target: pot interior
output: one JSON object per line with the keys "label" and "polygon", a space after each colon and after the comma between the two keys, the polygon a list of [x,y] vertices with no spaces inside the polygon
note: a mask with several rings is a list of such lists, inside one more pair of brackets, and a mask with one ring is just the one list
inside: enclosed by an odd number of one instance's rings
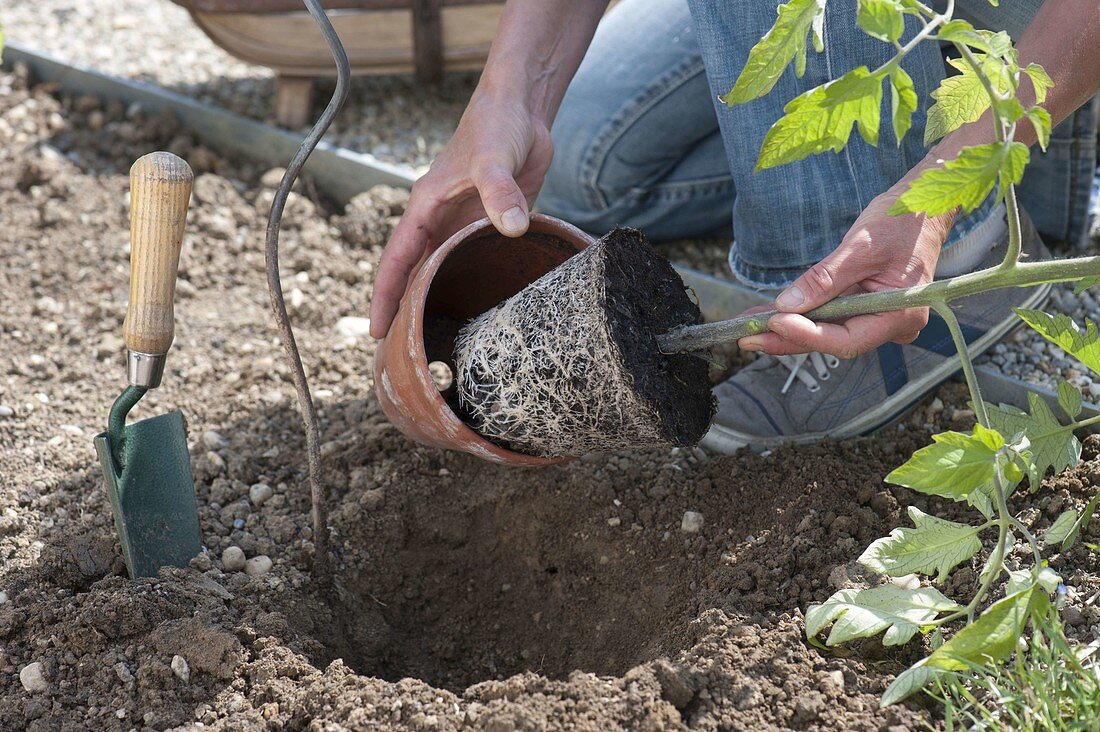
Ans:
{"label": "pot interior", "polygon": [[[521,238],[510,238],[499,234],[491,225],[457,245],[444,259],[431,282],[426,298],[423,325],[425,354],[428,363],[443,362],[456,373],[453,357],[454,342],[458,332],[468,320],[492,308],[565,261],[582,248],[582,244],[545,231],[541,222],[532,221],[531,230]],[[453,383],[442,393],[448,404],[457,413],[456,387]]]}

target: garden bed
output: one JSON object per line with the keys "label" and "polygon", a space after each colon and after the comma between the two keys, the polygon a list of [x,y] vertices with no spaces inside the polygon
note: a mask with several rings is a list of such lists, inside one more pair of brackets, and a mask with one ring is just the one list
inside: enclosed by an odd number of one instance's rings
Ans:
{"label": "garden bed", "polygon": [[[307,574],[312,551],[302,429],[268,307],[261,246],[274,176],[213,154],[160,119],[87,98],[58,100],[4,73],[0,83],[0,288],[0,729],[162,729],[200,722],[219,729],[302,729],[319,719],[318,727],[438,729],[911,729],[936,720],[934,709],[920,702],[879,711],[878,696],[894,675],[923,654],[916,644],[886,651],[875,641],[824,654],[805,642],[801,611],[864,577],[852,561],[868,543],[896,526],[907,502],[958,519],[966,510],[883,485],[882,477],[940,429],[969,427],[963,388],[951,383],[880,437],[721,458],[697,450],[629,452],[592,456],[543,471],[510,469],[411,443],[386,422],[371,391],[372,343],[349,318],[365,315],[380,250],[405,195],[378,188],[346,212],[330,210],[303,186],[284,219],[284,284],[318,403],[331,498],[336,577],[332,588],[320,587]],[[190,160],[198,175],[178,288],[176,338],[163,385],[140,405],[139,418],[177,407],[186,414],[206,555],[155,580],[127,580],[91,443],[123,381],[121,332],[128,282],[127,168],[139,154],[169,148]],[[1088,439],[1085,464],[1013,503],[1029,527],[1042,529],[1065,508],[1081,506],[1100,486],[1100,439]],[[1067,631],[1079,641],[1098,635],[1098,556],[1081,544],[1051,562],[1070,588]],[[268,572],[224,571],[220,557],[229,545],[274,560]],[[983,557],[977,557],[942,589],[966,598]],[[45,690],[29,691],[18,672],[38,662]]]}

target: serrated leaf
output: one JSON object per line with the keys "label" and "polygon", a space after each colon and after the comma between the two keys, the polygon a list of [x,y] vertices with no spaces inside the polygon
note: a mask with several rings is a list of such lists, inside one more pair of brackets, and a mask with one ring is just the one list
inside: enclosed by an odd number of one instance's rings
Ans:
{"label": "serrated leaf", "polygon": [[1075,523],[1067,534],[1062,544],[1062,551],[1067,551],[1075,544],[1084,528],[1087,527],[1093,516],[1100,501],[1100,494],[1092,498],[1087,504],[1080,517],[1076,519]]}
{"label": "serrated leaf", "polygon": [[1060,543],[1067,538],[1078,516],[1075,510],[1067,510],[1058,516],[1042,537],[1044,545],[1049,546]]}
{"label": "serrated leaf", "polygon": [[1053,594],[1061,583],[1062,585],[1062,579],[1058,574],[1048,567],[1043,567],[1039,570],[1036,584],[1049,594]]}
{"label": "serrated leaf", "polygon": [[1021,319],[1045,338],[1073,356],[1095,373],[1100,374],[1100,336],[1094,323],[1087,321],[1084,330],[1067,316],[1060,313],[1052,316],[1041,311],[1016,308],[1015,311]]}
{"label": "serrated leaf", "polygon": [[1051,78],[1042,66],[1036,63],[1031,63],[1022,70],[1030,77],[1034,88],[1037,104],[1044,104],[1048,91],[1052,88],[1054,84]]}
{"label": "serrated leaf", "polygon": [[926,514],[911,505],[907,511],[915,527],[894,529],[889,536],[876,540],[863,552],[858,561],[872,570],[896,577],[916,572],[928,575],[937,574],[936,581],[942,583],[952,568],[974,556],[982,548],[977,529],[972,526],[947,520]]}
{"label": "serrated leaf", "polygon": [[1038,143],[1043,151],[1047,151],[1052,129],[1052,120],[1048,111],[1041,107],[1035,106],[1027,111],[1026,116],[1035,129]]}
{"label": "serrated leaf", "polygon": [[1007,597],[990,606],[979,618],[959,631],[925,660],[927,666],[953,671],[958,671],[1003,660],[1012,653],[1031,613],[1039,608],[1047,598],[1032,586]]}
{"label": "serrated leaf", "polygon": [[1051,409],[1037,393],[1028,392],[1030,414],[1011,405],[1003,404],[996,406],[986,403],[987,411],[991,427],[1002,434],[1015,435],[1022,432],[1030,442],[1028,473],[1031,491],[1037,490],[1041,480],[1050,467],[1057,473],[1077,464],[1080,458],[1081,444],[1069,428],[1061,425]]}
{"label": "serrated leaf", "polygon": [[1072,420],[1077,418],[1081,411],[1083,400],[1081,392],[1072,384],[1066,380],[1062,380],[1058,384],[1057,388],[1058,402],[1064,413]]}
{"label": "serrated leaf", "polygon": [[889,584],[862,590],[853,589],[839,590],[824,603],[808,607],[805,617],[807,636],[815,636],[829,624],[834,623],[826,644],[832,646],[854,639],[873,636],[884,631],[883,644],[887,646],[905,643],[913,637],[921,627],[937,617],[940,613],[957,610],[961,607],[934,588],[922,587],[915,590],[906,590]]}
{"label": "serrated leaf", "polygon": [[873,75],[866,67],[858,67],[836,80],[815,88],[791,100],[784,109],[785,113],[769,130],[762,145],[756,169],[761,170],[802,159],[810,155],[831,150],[837,153],[847,144],[853,125],[857,125],[862,136],[871,144],[877,144],[882,92],[881,78]]}
{"label": "serrated leaf", "polygon": [[1026,569],[1010,571],[1005,591],[1006,596],[1015,594],[1033,587],[1035,584],[1031,571]]}
{"label": "serrated leaf", "polygon": [[890,74],[892,122],[896,143],[900,146],[903,139],[911,127],[911,119],[918,106],[918,100],[913,82],[909,74],[899,66],[893,69]]}
{"label": "serrated leaf", "polygon": [[926,666],[923,659],[916,664],[900,674],[895,679],[887,688],[880,700],[879,705],[881,709],[903,701],[924,688],[940,674],[945,673],[940,669]]}
{"label": "serrated leaf", "polygon": [[936,33],[936,37],[939,41],[964,44],[970,47],[999,58],[1005,56],[1012,48],[1011,37],[1003,31],[997,32],[986,30],[977,30],[966,20],[954,19],[944,24]]}
{"label": "serrated leaf", "polygon": [[1100,283],[1100,276],[1085,277],[1075,285],[1074,294],[1078,294]]}
{"label": "serrated leaf", "polygon": [[1020,142],[1011,141],[964,148],[957,157],[940,168],[929,169],[911,183],[909,187],[894,203],[888,214],[924,213],[935,216],[948,212],[960,207],[969,212],[977,208],[998,183],[1004,191],[1008,185],[1018,183],[1029,160],[1029,149]]}
{"label": "serrated leaf", "polygon": [[977,121],[990,106],[990,99],[986,90],[980,79],[970,67],[965,66],[959,74],[944,78],[939,87],[929,94],[936,102],[928,109],[924,140],[927,145],[966,124]]}
{"label": "serrated leaf", "polygon": [[901,6],[896,0],[859,0],[857,12],[857,25],[870,36],[889,43],[897,41],[902,35],[904,31],[904,18]]}
{"label": "serrated leaf", "polygon": [[825,8],[825,0],[791,0],[777,7],[777,19],[773,26],[750,51],[746,63],[732,89],[719,99],[730,106],[759,98],[770,92],[789,64],[794,60],[797,74],[800,78],[805,69],[807,36],[813,29],[815,37],[815,47],[822,48],[820,37]]}
{"label": "serrated leaf", "polygon": [[963,500],[968,493],[993,481],[995,468],[994,461],[996,454],[1005,444],[1003,437],[996,431],[984,429],[979,423],[972,434],[951,431],[933,436],[933,444],[919,450],[904,464],[886,476],[885,481],[929,494],[949,497],[958,500]]}

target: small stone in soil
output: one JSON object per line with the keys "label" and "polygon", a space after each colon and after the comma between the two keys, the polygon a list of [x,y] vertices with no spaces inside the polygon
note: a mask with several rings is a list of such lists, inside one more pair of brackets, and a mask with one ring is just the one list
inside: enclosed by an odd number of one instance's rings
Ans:
{"label": "small stone in soil", "polygon": [[222,563],[224,571],[229,572],[237,572],[245,569],[246,565],[245,555],[242,549],[236,546],[229,546],[222,552]]}
{"label": "small stone in soil", "polygon": [[48,685],[43,672],[42,664],[39,662],[32,662],[22,669],[19,673],[20,682],[26,691],[32,693],[40,693],[47,690]]}
{"label": "small stone in soil", "polygon": [[704,523],[704,518],[702,514],[694,511],[686,511],[683,516],[681,524],[681,530],[686,533],[697,533],[701,531]]}
{"label": "small stone in soil", "polygon": [[202,433],[202,440],[204,444],[208,449],[213,450],[223,449],[229,446],[229,441],[218,432],[209,430]]}
{"label": "small stone in soil", "polygon": [[189,666],[185,658],[179,655],[174,655],[170,665],[173,672],[182,682],[189,682],[190,676]]}
{"label": "small stone in soil", "polygon": [[7,418],[15,415],[15,411],[11,406],[5,405],[0,405],[0,418]]}
{"label": "small stone in soil", "polygon": [[261,577],[270,571],[273,566],[272,560],[267,555],[260,555],[247,560],[245,567],[245,572],[251,577]]}
{"label": "small stone in soil", "polygon": [[336,330],[339,335],[346,337],[356,338],[368,335],[370,330],[370,319],[363,317],[347,316],[339,319],[336,324]]}
{"label": "small stone in soil", "polygon": [[257,506],[261,506],[273,496],[274,492],[271,486],[265,483],[256,483],[251,486],[249,492],[249,498],[253,505]]}

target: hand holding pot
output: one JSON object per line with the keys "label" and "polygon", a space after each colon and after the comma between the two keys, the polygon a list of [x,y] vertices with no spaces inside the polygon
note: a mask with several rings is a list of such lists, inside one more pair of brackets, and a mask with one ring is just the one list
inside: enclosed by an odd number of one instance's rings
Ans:
{"label": "hand holding pot", "polygon": [[407,209],[384,250],[371,305],[371,335],[379,339],[386,335],[413,269],[423,256],[464,226],[487,216],[501,234],[512,237],[522,236],[528,229],[530,208],[541,186],[552,155],[548,126],[536,118],[523,104],[494,89],[479,87],[449,144],[433,163],[430,171],[414,184]]}

